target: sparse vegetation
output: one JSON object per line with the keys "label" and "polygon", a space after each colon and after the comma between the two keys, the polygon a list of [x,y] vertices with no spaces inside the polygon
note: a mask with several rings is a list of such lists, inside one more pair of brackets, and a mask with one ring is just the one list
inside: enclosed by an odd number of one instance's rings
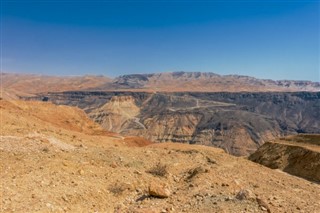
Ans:
{"label": "sparse vegetation", "polygon": [[316,145],[320,145],[320,136],[316,134],[312,135],[313,134],[302,134],[292,137],[281,137],[280,140],[285,141],[291,142],[304,143]]}
{"label": "sparse vegetation", "polygon": [[167,167],[167,165],[161,164],[160,162],[158,163],[153,167],[147,171],[149,173],[155,176],[164,177],[168,174]]}
{"label": "sparse vegetation", "polygon": [[134,161],[130,162],[126,164],[125,165],[125,166],[131,168],[129,167],[134,168],[141,168],[142,167],[144,163],[141,161]]}
{"label": "sparse vegetation", "polygon": [[192,169],[191,168],[188,172],[188,175],[186,179],[189,180],[190,180],[196,176],[197,175],[201,173],[207,172],[207,170],[200,166],[197,167]]}
{"label": "sparse vegetation", "polygon": [[115,195],[119,195],[123,193],[126,189],[125,185],[120,183],[116,183],[116,184],[109,185],[108,190]]}
{"label": "sparse vegetation", "polygon": [[48,147],[44,147],[42,150],[43,152],[48,153],[49,152],[49,148]]}
{"label": "sparse vegetation", "polygon": [[318,135],[304,134],[302,135],[298,135],[296,141],[296,142],[305,143],[317,145],[320,145],[320,136]]}
{"label": "sparse vegetation", "polygon": [[209,164],[216,164],[216,161],[215,160],[210,158],[211,157],[206,156],[206,159]]}
{"label": "sparse vegetation", "polygon": [[180,152],[187,154],[196,154],[200,152],[197,150],[191,149],[189,150],[177,150]]}

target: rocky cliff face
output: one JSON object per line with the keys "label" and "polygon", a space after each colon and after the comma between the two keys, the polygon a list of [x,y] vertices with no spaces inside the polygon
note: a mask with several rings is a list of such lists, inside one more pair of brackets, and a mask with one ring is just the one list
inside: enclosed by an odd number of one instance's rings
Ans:
{"label": "rocky cliff face", "polygon": [[[274,142],[268,142],[264,144],[254,153],[248,158],[253,161],[274,169],[279,169],[291,174],[297,176],[313,181],[320,182],[320,135],[300,135],[298,136],[283,138]],[[311,138],[314,142],[313,144],[309,144],[308,142]]]}
{"label": "rocky cliff face", "polygon": [[247,155],[252,153],[265,142],[280,136],[288,134],[296,134],[301,132],[312,133],[320,133],[320,93],[301,92],[293,93],[196,93],[189,92],[169,93],[124,92],[80,92],[49,93],[44,96],[38,96],[38,99],[47,99],[55,103],[77,106],[84,109],[92,119],[101,124],[105,129],[127,135],[139,135],[156,142],[163,142],[168,141],[195,144],[200,144],[219,147],[234,155]]}
{"label": "rocky cliff face", "polygon": [[135,99],[131,96],[113,96],[106,104],[101,107],[94,110],[90,113],[90,117],[104,128],[110,131],[115,132],[122,132],[126,129],[130,129],[130,124],[137,120],[136,116],[140,115],[140,108],[135,105]]}

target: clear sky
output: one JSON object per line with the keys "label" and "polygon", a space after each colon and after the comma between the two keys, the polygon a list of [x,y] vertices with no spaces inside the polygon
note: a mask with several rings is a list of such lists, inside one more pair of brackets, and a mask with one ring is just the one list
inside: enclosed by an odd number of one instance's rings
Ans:
{"label": "clear sky", "polygon": [[320,2],[316,0],[248,0],[238,1],[234,0],[180,1],[159,0],[125,1],[87,0],[83,1],[65,0],[43,0],[39,1],[17,0],[1,0],[1,24],[2,70],[9,72],[39,73],[53,75],[66,75],[101,74],[113,77],[125,74],[176,71],[191,71],[214,72],[220,74],[238,74],[271,79],[320,80],[319,54],[320,44],[319,25]]}

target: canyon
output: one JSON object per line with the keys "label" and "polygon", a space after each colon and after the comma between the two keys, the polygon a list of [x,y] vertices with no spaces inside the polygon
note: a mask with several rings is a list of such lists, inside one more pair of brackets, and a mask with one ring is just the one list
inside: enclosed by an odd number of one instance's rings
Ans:
{"label": "canyon", "polygon": [[55,104],[74,106],[84,110],[92,120],[98,123],[106,130],[129,136],[140,136],[155,142],[176,142],[192,144],[199,144],[218,147],[223,149],[228,153],[239,156],[247,156],[253,153],[265,142],[282,136],[301,133],[320,133],[320,83],[307,81],[278,81],[252,78],[247,76],[229,75],[222,76],[214,73],[186,72],[176,72],[172,73],[138,74],[120,76],[113,79],[102,76],[80,76],[56,77],[6,73],[2,75],[2,94],[5,99],[15,99],[49,101]]}
{"label": "canyon", "polygon": [[279,81],[260,79],[246,76],[228,75],[224,76],[212,73],[189,72],[175,72],[173,73],[137,74],[120,76],[113,79],[102,76],[57,77],[13,74],[7,73],[1,76],[2,80],[2,94],[5,99],[14,99],[49,101],[55,104],[74,106],[84,110],[92,120],[98,123],[106,130],[128,136],[139,136],[155,142],[176,142],[192,144],[199,144],[218,147],[223,149],[228,153],[239,156],[248,156],[258,149],[265,142],[282,136],[301,133],[320,133],[320,83],[307,81]]}
{"label": "canyon", "polygon": [[[30,75],[6,74],[2,80],[0,106],[1,112],[0,165],[1,195],[0,212],[129,212],[133,213],[168,212],[317,212],[320,207],[319,169],[320,95],[317,82],[277,81],[260,80],[242,76],[221,76],[214,74],[184,73],[121,76],[113,80],[102,76],[57,77]],[[209,88],[211,83],[217,90]],[[213,79],[219,79],[220,84]]]}
{"label": "canyon", "polygon": [[252,153],[265,142],[281,136],[302,133],[320,133],[320,92],[278,92],[258,93],[250,92],[235,93],[219,92],[215,93],[197,92],[173,92],[169,93],[161,92],[144,92],[122,91],[107,92],[71,91],[72,92],[49,93],[26,99],[39,100],[45,100],[57,104],[76,106],[84,110],[92,120],[98,123],[106,130],[126,135],[140,136],[155,142],[175,142],[213,146],[222,148],[227,152],[234,155],[248,155]]}

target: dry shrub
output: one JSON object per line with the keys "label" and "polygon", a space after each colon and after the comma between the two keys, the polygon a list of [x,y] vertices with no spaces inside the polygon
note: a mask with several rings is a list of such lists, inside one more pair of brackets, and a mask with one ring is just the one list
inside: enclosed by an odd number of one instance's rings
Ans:
{"label": "dry shrub", "polygon": [[208,171],[208,170],[200,166],[197,167],[192,169],[190,169],[187,173],[187,178],[185,179],[190,180],[194,178],[194,177],[201,173],[209,172]]}
{"label": "dry shrub", "polygon": [[126,186],[125,185],[120,183],[116,183],[116,184],[109,185],[108,190],[115,195],[119,195],[123,193],[126,189]]}
{"label": "dry shrub", "polygon": [[158,163],[153,167],[147,171],[149,173],[155,176],[164,177],[168,174],[167,167],[167,165],[161,164],[160,162]]}
{"label": "dry shrub", "polygon": [[49,148],[48,147],[44,147],[42,150],[43,152],[48,153],[49,152]]}

